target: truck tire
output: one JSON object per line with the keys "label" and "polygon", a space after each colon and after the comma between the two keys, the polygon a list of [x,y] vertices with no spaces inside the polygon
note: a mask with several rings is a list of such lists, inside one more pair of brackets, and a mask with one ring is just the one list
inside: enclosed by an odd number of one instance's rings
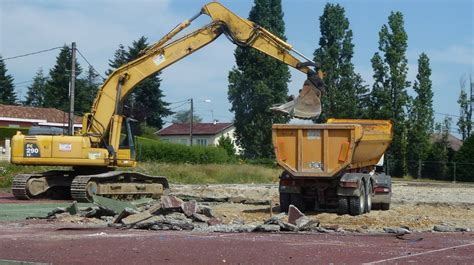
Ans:
{"label": "truck tire", "polygon": [[279,197],[280,201],[280,212],[288,212],[289,206],[290,204],[291,194],[287,193],[280,193]]}
{"label": "truck tire", "polygon": [[345,196],[340,196],[338,199],[338,214],[341,215],[348,214],[349,212],[349,205],[348,198]]}
{"label": "truck tire", "polygon": [[365,200],[366,196],[366,192],[365,185],[363,184],[359,186],[360,196],[356,197],[350,197],[349,200],[349,206],[350,214],[354,216],[363,214],[365,209],[366,204]]}
{"label": "truck tire", "polygon": [[372,190],[372,186],[370,182],[371,181],[367,181],[366,190],[366,195],[365,202],[366,200],[365,209],[364,213],[369,213],[372,209],[372,195],[373,197]]}
{"label": "truck tire", "polygon": [[290,203],[299,209],[301,212],[305,212],[306,210],[306,205],[302,194],[291,194],[291,199]]}
{"label": "truck tire", "polygon": [[390,203],[381,203],[380,206],[380,210],[386,211],[390,209]]}

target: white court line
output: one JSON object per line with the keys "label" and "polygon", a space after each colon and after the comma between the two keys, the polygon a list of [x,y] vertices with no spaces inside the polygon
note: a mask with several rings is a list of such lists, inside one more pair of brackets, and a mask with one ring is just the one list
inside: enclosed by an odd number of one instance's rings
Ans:
{"label": "white court line", "polygon": [[406,255],[397,257],[375,261],[363,264],[375,264],[384,262],[389,261],[406,258],[428,254],[436,252],[439,252],[452,249],[465,247],[468,246],[474,245],[474,242],[472,242],[467,244],[455,246],[439,249],[423,252],[410,255]]}

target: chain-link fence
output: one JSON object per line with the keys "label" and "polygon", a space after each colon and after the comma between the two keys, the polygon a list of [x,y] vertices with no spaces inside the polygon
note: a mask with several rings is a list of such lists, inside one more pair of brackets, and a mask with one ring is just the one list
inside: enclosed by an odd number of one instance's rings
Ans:
{"label": "chain-link fence", "polygon": [[390,175],[398,177],[403,177],[403,172],[408,172],[407,175],[417,179],[428,179],[450,181],[454,182],[459,181],[474,182],[474,163],[458,162],[453,161],[449,162],[439,161],[406,161],[406,163],[402,163],[402,161],[393,159],[387,159],[385,162],[385,172]]}

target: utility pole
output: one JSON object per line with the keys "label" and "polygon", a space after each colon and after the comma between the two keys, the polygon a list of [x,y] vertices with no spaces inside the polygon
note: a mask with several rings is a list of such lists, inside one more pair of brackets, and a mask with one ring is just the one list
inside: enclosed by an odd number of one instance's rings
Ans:
{"label": "utility pole", "polygon": [[194,111],[193,104],[193,98],[188,99],[190,100],[190,115],[189,113],[190,117],[190,146],[194,145],[193,144],[193,122],[194,118],[193,111]]}
{"label": "utility pole", "polygon": [[74,42],[73,41],[71,46],[72,52],[72,57],[70,85],[70,89],[69,93],[70,97],[70,105],[69,118],[68,127],[69,129],[68,134],[70,135],[74,135],[74,108],[75,90],[75,86],[76,76],[75,72],[76,52],[76,43]]}

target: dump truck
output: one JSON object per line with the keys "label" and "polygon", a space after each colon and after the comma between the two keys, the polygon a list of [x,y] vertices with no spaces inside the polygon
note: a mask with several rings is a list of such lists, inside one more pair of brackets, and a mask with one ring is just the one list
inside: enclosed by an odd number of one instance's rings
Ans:
{"label": "dump truck", "polygon": [[288,211],[289,205],[292,204],[302,211],[310,210],[323,211],[336,211],[340,214],[358,215],[369,212],[373,209],[389,210],[391,198],[391,177],[384,173],[383,164],[383,156],[392,140],[392,122],[385,120],[329,119],[325,124],[273,124],[272,129],[272,137],[277,163],[283,169],[279,183],[280,205],[282,211]]}

